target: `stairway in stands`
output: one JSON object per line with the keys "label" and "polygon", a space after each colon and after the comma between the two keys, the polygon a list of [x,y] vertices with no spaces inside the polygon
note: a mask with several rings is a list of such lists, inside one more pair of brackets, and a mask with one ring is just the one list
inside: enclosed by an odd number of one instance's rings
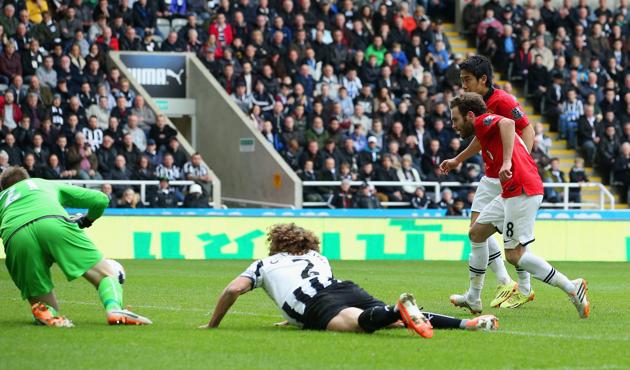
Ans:
{"label": "stairway in stands", "polygon": [[[535,113],[531,105],[526,100],[521,91],[517,88],[512,89],[532,124],[539,122],[543,122],[547,134],[553,141],[552,148],[549,153],[550,157],[559,157],[561,170],[565,173],[567,181],[569,181],[568,176],[576,154],[576,150],[566,149],[566,140],[558,140],[558,133],[549,132],[549,124],[544,121],[544,117]],[[444,24],[445,33],[448,37],[453,53],[459,53],[465,56],[469,52],[476,53],[476,49],[469,46],[466,39],[458,33],[454,24]],[[599,204],[599,197],[600,191],[596,188],[584,188],[582,191],[582,202],[589,203]],[[586,172],[588,177],[591,182],[601,182],[601,177],[594,172],[593,168],[586,168]],[[616,209],[627,209],[628,205],[619,203],[619,196],[615,194]],[[495,83],[500,86],[504,85],[507,81],[501,79],[501,75],[497,73],[495,76]]]}

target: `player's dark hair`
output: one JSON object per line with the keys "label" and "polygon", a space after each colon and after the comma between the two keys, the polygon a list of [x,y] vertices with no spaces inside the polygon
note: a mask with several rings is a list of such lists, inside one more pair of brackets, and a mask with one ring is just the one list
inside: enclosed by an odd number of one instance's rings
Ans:
{"label": "player's dark hair", "polygon": [[273,255],[279,253],[287,253],[293,255],[302,255],[311,250],[316,252],[320,252],[320,239],[312,232],[296,225],[295,223],[285,223],[272,226],[267,235],[267,240],[269,243],[269,255]]}
{"label": "player's dark hair", "polygon": [[475,55],[468,58],[460,64],[460,68],[462,71],[466,71],[474,75],[478,81],[482,76],[487,75],[486,87],[491,87],[493,82],[493,71],[492,66],[490,62],[485,56],[479,55]]}
{"label": "player's dark hair", "polygon": [[460,96],[455,98],[451,100],[450,105],[451,109],[457,107],[462,115],[466,115],[468,111],[469,112],[473,112],[476,116],[486,113],[487,108],[483,99],[482,96],[476,93],[468,92],[470,93],[464,93]]}
{"label": "player's dark hair", "polygon": [[27,179],[30,177],[27,171],[23,168],[19,166],[13,166],[4,170],[0,176],[0,190],[4,190],[23,180]]}

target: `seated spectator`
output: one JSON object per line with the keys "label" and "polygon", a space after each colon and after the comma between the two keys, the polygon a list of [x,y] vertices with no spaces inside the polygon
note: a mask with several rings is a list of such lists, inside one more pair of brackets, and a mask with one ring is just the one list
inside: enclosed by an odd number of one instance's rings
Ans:
{"label": "seated spectator", "polygon": [[[543,182],[548,183],[566,183],[565,173],[560,169],[560,162],[558,158],[552,158],[550,163],[550,167],[545,173],[543,177]],[[545,187],[545,200],[551,203],[558,203],[564,201],[564,188],[562,187],[550,188],[552,187]]]}
{"label": "seated spectator", "polygon": [[[404,182],[414,183],[421,182],[421,177],[417,169],[413,167],[413,161],[411,155],[407,154],[402,157],[402,164],[401,168],[397,172],[397,176],[399,181]],[[418,185],[414,184],[404,185],[403,183],[402,190],[403,190],[402,195],[404,200],[407,201],[411,199],[416,192]]]}
{"label": "seated spectator", "polygon": [[374,191],[372,187],[366,183],[365,183],[360,186],[359,190],[354,198],[354,203],[353,208],[368,209],[375,209],[382,208],[378,198],[374,195]]}
{"label": "seated spectator", "polygon": [[[302,181],[317,181],[318,179],[317,174],[315,173],[313,160],[307,158],[304,162],[302,170],[299,174]],[[318,191],[316,187],[310,186],[303,186],[303,196],[304,202],[323,202],[324,200],[321,195]]]}
{"label": "seated spectator", "polygon": [[[108,107],[108,96],[102,95],[98,97],[98,104],[92,104],[86,112],[87,115],[96,117],[98,126],[102,129],[106,129],[108,128],[111,111]],[[118,121],[118,117],[114,117]]]}
{"label": "seated spectator", "polygon": [[12,166],[21,165],[23,157],[22,151],[20,147],[16,144],[16,140],[13,134],[10,133],[5,136],[5,140],[4,144],[0,145],[0,150],[4,151],[9,157],[9,164]]}
{"label": "seated spectator", "polygon": [[96,152],[99,164],[98,169],[99,173],[105,178],[110,178],[111,172],[114,167],[115,163],[116,156],[118,155],[118,151],[114,145],[114,139],[110,135],[106,134],[103,137],[103,141],[102,143]]}
{"label": "seated spectator", "polygon": [[466,216],[465,207],[465,203],[463,199],[456,199],[452,205],[447,208],[446,216]]}
{"label": "seated spectator", "polygon": [[9,160],[9,156],[4,150],[0,150],[0,174],[9,167],[10,167]]}
{"label": "seated spectator", "polygon": [[609,183],[612,168],[613,169],[615,160],[619,152],[620,144],[619,138],[616,131],[615,126],[608,125],[605,129],[597,148],[598,170],[602,177],[602,181],[605,185]]}
{"label": "seated spectator", "polygon": [[438,168],[440,164],[445,158],[444,158],[440,149],[440,141],[436,139],[432,139],[430,142],[429,150],[425,151],[425,152],[422,158],[422,172],[426,174],[430,174],[434,172],[436,168]]}
{"label": "seated spectator", "polygon": [[81,131],[85,137],[87,144],[91,147],[92,151],[96,153],[98,149],[99,149],[103,142],[104,134],[102,129],[98,127],[97,119],[95,116],[91,116],[88,121],[88,126],[83,128]]}
{"label": "seated spectator", "polygon": [[53,66],[53,60],[52,56],[48,55],[48,56],[44,57],[43,63],[36,69],[36,74],[41,84],[45,85],[51,89],[57,88],[57,73]]}
{"label": "seated spectator", "polygon": [[592,167],[594,162],[598,146],[600,143],[600,123],[594,115],[593,106],[587,105],[584,109],[584,115],[579,120],[577,130],[577,138],[579,146],[585,158],[586,166]]}
{"label": "seated spectator", "polygon": [[[391,181],[395,182],[399,181],[398,175],[396,169],[393,168],[392,163],[392,159],[390,155],[384,155],[382,159],[381,166],[376,173],[376,181]],[[403,199],[400,187],[388,185],[380,185],[377,189],[377,196],[381,201],[398,202],[402,201]]]}
{"label": "seated spectator", "polygon": [[129,114],[130,116],[130,111],[127,107],[127,103],[126,99],[123,95],[119,95],[116,99],[116,105],[110,112],[110,117],[116,117],[121,125],[123,126],[127,125],[128,119]]}
{"label": "seated spectator", "polygon": [[[574,164],[569,173],[569,181],[572,183],[585,183],[590,182],[586,174],[584,167],[584,158],[578,157],[574,159]],[[569,198],[570,202],[581,203],[581,188],[570,188],[569,193]]]}
{"label": "seated spectator", "polygon": [[185,180],[194,181],[203,190],[203,194],[207,197],[211,194],[212,186],[212,179],[210,175],[210,172],[206,165],[204,165],[202,161],[202,157],[200,153],[196,152],[191,156],[191,160],[185,163],[183,167],[183,176]]}
{"label": "seated spectator", "polygon": [[192,184],[189,189],[188,193],[185,198],[183,208],[209,208],[208,197],[203,195],[202,187],[198,184]]}
{"label": "seated spectator", "polygon": [[448,208],[453,206],[454,202],[453,192],[448,188],[445,188],[441,193],[441,198],[440,202],[436,205],[437,208],[442,209],[448,209]]}
{"label": "seated spectator", "polygon": [[170,187],[169,183],[169,179],[166,177],[160,177],[159,180],[159,185],[158,189],[150,203],[152,208],[177,208],[177,197],[175,194],[175,190]]}
{"label": "seated spectator", "polygon": [[181,147],[179,142],[176,137],[172,137],[169,141],[168,148],[167,146],[166,152],[171,154],[173,156],[174,162],[177,167],[182,168],[184,164],[188,161],[188,156],[186,152]]}
{"label": "seated spectator", "polygon": [[177,131],[167,123],[167,117],[161,114],[157,116],[156,125],[151,127],[149,134],[149,139],[153,139],[156,143],[158,152],[159,151],[167,150],[166,149],[171,139],[177,136]]}
{"label": "seated spectator", "polygon": [[142,153],[133,142],[133,137],[129,134],[125,134],[123,137],[122,143],[120,144],[118,149],[118,153],[124,156],[128,166],[131,170],[135,170],[135,165],[137,164]]}
{"label": "seated spectator", "polygon": [[12,90],[8,90],[4,93],[4,97],[0,97],[0,120],[2,120],[3,124],[8,130],[12,130],[17,127],[17,123],[21,121],[22,117],[22,113],[21,109],[15,100],[15,94]]}
{"label": "seated spectator", "polygon": [[24,160],[22,164],[22,166],[28,173],[30,177],[40,177],[39,174],[40,173],[39,168],[36,163],[34,155],[31,153],[29,153],[25,155]]}
{"label": "seated spectator", "polygon": [[352,208],[354,204],[353,193],[351,189],[350,180],[344,179],[339,189],[335,191],[332,195],[328,200],[328,207],[334,209],[345,209]]}
{"label": "seated spectator", "polygon": [[131,188],[126,188],[123,192],[117,204],[117,208],[143,208],[142,202],[140,202],[139,195]]}
{"label": "seated spectator", "polygon": [[[115,159],[114,167],[111,171],[109,175],[109,180],[120,181],[128,181],[132,179],[132,171],[127,167],[126,158],[122,155],[117,155]],[[117,197],[121,197],[127,186],[125,185],[113,185],[113,189]]]}
{"label": "seated spectator", "polygon": [[630,143],[623,143],[620,148],[620,153],[615,162],[613,171],[614,175],[614,179],[616,183],[620,184],[621,196],[621,201],[626,203],[630,203]]}
{"label": "seated spectator", "polygon": [[415,190],[413,195],[410,200],[412,208],[419,209],[428,209],[434,207],[432,200],[426,196],[425,189],[423,186],[418,186]]}
{"label": "seated spectator", "polygon": [[50,154],[50,152],[46,146],[45,148],[42,134],[36,133],[33,137],[32,144],[29,148],[25,150],[25,153],[33,154],[37,166],[45,166],[48,158]]}
{"label": "seated spectator", "polygon": [[543,123],[537,122],[534,126],[535,134],[537,139],[536,144],[542,153],[548,156],[550,150],[552,146],[552,142],[551,138],[546,135]]}
{"label": "seated spectator", "polygon": [[584,113],[583,104],[577,97],[577,93],[575,89],[569,89],[567,93],[567,100],[563,103],[562,113],[559,118],[559,128],[560,132],[559,139],[567,139],[567,149],[575,149],[577,142],[577,125],[578,120]]}
{"label": "seated spectator", "polygon": [[126,128],[123,129],[123,133],[132,135],[133,141],[136,146],[141,152],[145,151],[147,144],[147,140],[145,132],[140,128],[138,126],[138,121],[137,116],[131,114],[128,118],[128,122]]}
{"label": "seated spectator", "polygon": [[75,141],[68,151],[68,168],[77,172],[77,178],[84,180],[102,180],[102,176],[97,172],[98,166],[98,159],[88,143],[86,143],[85,136],[81,133],[77,133],[75,137]]}
{"label": "seated spectator", "polygon": [[117,205],[118,200],[117,199],[113,194],[111,184],[107,183],[103,184],[101,188],[101,192],[105,194],[108,197],[109,201],[108,208],[115,208]]}

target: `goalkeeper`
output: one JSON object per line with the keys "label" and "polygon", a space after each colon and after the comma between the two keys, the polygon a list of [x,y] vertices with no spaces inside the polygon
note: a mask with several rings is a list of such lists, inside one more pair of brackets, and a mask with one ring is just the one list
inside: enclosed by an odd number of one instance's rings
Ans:
{"label": "goalkeeper", "polygon": [[[53,263],[57,263],[69,281],[82,276],[97,288],[100,299],[105,308],[109,325],[130,325],[151,324],[150,320],[123,309],[123,299],[122,288],[115,274],[82,229],[91,226],[94,221],[102,215],[109,202],[108,197],[97,191],[39,179],[30,179],[26,170],[20,167],[9,167],[0,176],[0,234],[5,250],[7,268],[15,284],[21,292],[22,298],[29,301],[36,324],[61,327],[73,327],[72,321],[58,314],[59,306],[53,291],[53,285],[50,269]],[[88,208],[87,215],[71,220],[63,207]]]}

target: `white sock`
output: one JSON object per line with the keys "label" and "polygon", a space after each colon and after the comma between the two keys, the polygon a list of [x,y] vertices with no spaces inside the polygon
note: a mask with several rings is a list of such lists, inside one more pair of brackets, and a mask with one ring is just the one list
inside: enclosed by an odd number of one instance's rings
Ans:
{"label": "white sock", "polygon": [[532,274],[535,278],[548,284],[559,288],[569,294],[575,293],[576,288],[572,282],[564,275],[551,266],[547,261],[527,251],[522,256],[518,264],[520,268]]}
{"label": "white sock", "polygon": [[530,294],[531,290],[531,282],[530,273],[518,267],[517,266],[516,270],[518,277],[518,284],[519,284],[518,288],[521,293],[527,296]]}
{"label": "white sock", "polygon": [[468,299],[472,301],[480,300],[481,292],[483,287],[485,276],[486,268],[488,264],[488,258],[489,254],[487,245],[487,241],[480,243],[471,242],[471,252],[469,257],[470,285],[468,293]]}
{"label": "white sock", "polygon": [[487,239],[488,246],[489,258],[488,267],[494,272],[497,279],[498,284],[508,284],[512,280],[508,274],[502,256],[499,243],[498,244],[497,240],[492,236]]}

